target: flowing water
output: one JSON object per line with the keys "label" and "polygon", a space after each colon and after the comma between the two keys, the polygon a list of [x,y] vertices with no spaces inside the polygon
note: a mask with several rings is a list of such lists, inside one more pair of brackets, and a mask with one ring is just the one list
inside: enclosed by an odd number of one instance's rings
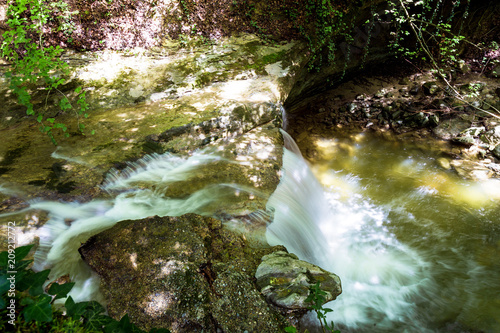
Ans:
{"label": "flowing water", "polygon": [[[285,136],[289,149],[285,149],[282,180],[274,194],[269,198],[267,206],[274,214],[274,221],[268,226],[267,237],[270,244],[282,244],[301,257],[339,275],[342,281],[343,293],[328,306],[334,309],[329,318],[343,332],[500,332],[500,182],[493,180],[475,183],[458,178],[454,173],[439,166],[431,152],[408,144],[403,145],[363,136],[349,139],[333,139],[317,141],[320,156],[311,167],[303,159],[293,141]],[[50,220],[39,232],[41,243],[36,262],[38,268],[50,266],[54,277],[69,273],[77,282],[72,295],[77,300],[100,299],[97,278],[80,259],[77,249],[89,236],[112,226],[121,220],[138,219],[153,215],[179,215],[190,212],[210,215],[218,200],[231,200],[253,190],[233,184],[210,184],[179,200],[166,195],[170,186],[195,176],[200,167],[221,160],[216,155],[199,153],[185,159],[169,154],[148,156],[119,175],[111,173],[105,185],[112,198],[83,204],[40,201],[32,203],[31,207],[48,211]]]}
{"label": "flowing water", "polygon": [[500,332],[500,182],[496,180],[475,183],[458,178],[453,172],[442,168],[431,153],[408,144],[403,145],[363,136],[351,139],[321,140],[317,143],[321,158],[314,162],[311,172],[302,157],[289,151],[285,151],[284,174],[281,184],[269,201],[269,207],[275,211],[275,219],[268,229],[268,238],[272,244],[281,243],[300,256],[338,274],[342,280],[343,292],[336,300],[328,304],[334,311],[329,317],[342,332]]}

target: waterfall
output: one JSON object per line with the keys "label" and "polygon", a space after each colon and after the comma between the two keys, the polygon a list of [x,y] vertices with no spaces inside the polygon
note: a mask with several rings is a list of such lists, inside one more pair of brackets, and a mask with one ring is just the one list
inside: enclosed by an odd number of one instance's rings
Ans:
{"label": "waterfall", "polygon": [[[78,249],[88,238],[122,221],[140,219],[150,216],[177,216],[187,213],[213,215],[218,203],[234,199],[242,193],[249,193],[267,199],[267,212],[257,211],[245,216],[245,224],[235,217],[231,224],[263,225],[268,222],[265,236],[270,245],[283,245],[301,258],[336,274],[341,278],[343,293],[334,301],[325,306],[335,310],[327,315],[342,332],[442,332],[443,328],[461,321],[472,327],[486,327],[485,332],[495,332],[498,308],[495,293],[500,288],[498,277],[500,270],[494,255],[499,247],[497,224],[500,214],[495,201],[491,202],[492,210],[474,206],[465,206],[462,193],[471,189],[468,183],[446,183],[446,176],[433,169],[430,157],[408,156],[404,151],[400,157],[377,152],[372,156],[381,156],[392,163],[374,166],[373,159],[363,160],[357,157],[367,155],[366,151],[352,157],[356,167],[368,166],[369,173],[379,173],[376,179],[329,169],[331,183],[354,189],[347,194],[334,186],[326,187],[320,184],[291,137],[283,131],[285,145],[280,183],[269,198],[255,188],[232,183],[209,183],[195,186],[179,196],[171,196],[171,188],[186,187],[214,162],[247,163],[227,161],[215,154],[201,151],[189,157],[181,157],[169,154],[153,154],[133,163],[123,170],[110,172],[103,186],[111,198],[83,203],[65,203],[45,201],[32,202],[28,209],[40,209],[49,212],[49,220],[38,232],[40,244],[35,257],[35,269],[51,268],[51,278],[68,275],[76,284],[70,294],[76,301],[103,300],[99,292],[99,277],[81,260]],[[377,188],[383,199],[376,199],[363,189],[371,186]],[[484,311],[489,311],[485,319],[476,319]],[[10,192],[9,188],[0,185],[0,192]],[[437,214],[444,215],[440,221],[434,219]],[[402,185],[396,182],[399,174],[403,181]],[[368,151],[374,150],[373,146],[366,146]],[[453,195],[459,189],[456,202]],[[241,228],[250,233],[252,228]],[[461,332],[459,327],[450,332]]]}
{"label": "waterfall", "polygon": [[[271,245],[281,244],[304,260],[318,265],[339,275],[343,286],[343,293],[334,301],[325,306],[335,309],[328,319],[347,330],[354,330],[377,326],[377,331],[384,330],[391,332],[400,324],[405,324],[407,328],[414,326],[415,332],[426,331],[411,317],[414,312],[416,298],[423,284],[430,282],[426,275],[427,264],[418,253],[397,241],[383,225],[388,213],[356,197],[346,202],[342,202],[335,193],[327,193],[314,176],[306,162],[300,155],[285,148],[283,159],[283,176],[276,190],[269,199],[267,206],[274,214],[274,221],[268,226],[266,236]],[[285,141],[294,141],[284,132]]]}

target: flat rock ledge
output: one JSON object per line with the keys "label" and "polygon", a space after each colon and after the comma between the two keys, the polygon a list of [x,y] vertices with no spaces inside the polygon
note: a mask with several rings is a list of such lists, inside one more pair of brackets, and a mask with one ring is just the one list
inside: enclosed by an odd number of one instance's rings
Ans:
{"label": "flat rock ledge", "polygon": [[263,257],[262,262],[257,269],[255,276],[257,280],[257,285],[268,302],[283,308],[296,310],[297,309],[306,309],[312,305],[310,302],[305,302],[310,292],[310,287],[319,282],[321,290],[326,292],[325,299],[325,303],[334,300],[342,291],[340,278],[336,275],[310,263],[298,259],[296,255],[282,251],[276,251]]}

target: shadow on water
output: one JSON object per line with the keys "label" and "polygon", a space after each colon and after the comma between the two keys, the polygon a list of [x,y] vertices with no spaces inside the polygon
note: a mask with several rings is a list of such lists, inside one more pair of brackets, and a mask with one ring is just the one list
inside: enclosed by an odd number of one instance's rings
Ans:
{"label": "shadow on water", "polygon": [[0,160],[0,175],[6,174],[7,173],[12,170],[11,165],[26,151],[29,146],[30,145],[25,145],[20,147],[9,150],[6,152],[2,160]]}

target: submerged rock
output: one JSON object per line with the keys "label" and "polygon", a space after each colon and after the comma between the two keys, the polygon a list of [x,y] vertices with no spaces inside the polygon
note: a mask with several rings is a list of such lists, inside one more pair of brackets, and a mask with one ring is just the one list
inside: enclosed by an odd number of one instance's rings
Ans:
{"label": "submerged rock", "polygon": [[272,252],[273,248],[252,248],[241,236],[222,227],[221,221],[211,218],[193,214],[188,214],[177,217],[153,217],[136,221],[126,221],[92,238],[80,248],[80,252],[87,263],[100,275],[103,293],[108,303],[108,313],[117,320],[127,313],[134,323],[145,329],[164,327],[176,332],[215,332],[221,329],[225,332],[282,332],[286,324],[283,317],[269,307],[252,282],[253,276],[262,255]]}
{"label": "submerged rock", "polygon": [[335,299],[342,291],[340,279],[337,275],[324,270],[317,266],[298,259],[296,255],[280,251],[264,256],[256,272],[257,284],[263,294],[269,302],[283,308],[290,309],[306,309],[313,304],[305,301],[310,293],[310,287],[319,282],[321,290],[326,291],[326,298],[325,303]]}

